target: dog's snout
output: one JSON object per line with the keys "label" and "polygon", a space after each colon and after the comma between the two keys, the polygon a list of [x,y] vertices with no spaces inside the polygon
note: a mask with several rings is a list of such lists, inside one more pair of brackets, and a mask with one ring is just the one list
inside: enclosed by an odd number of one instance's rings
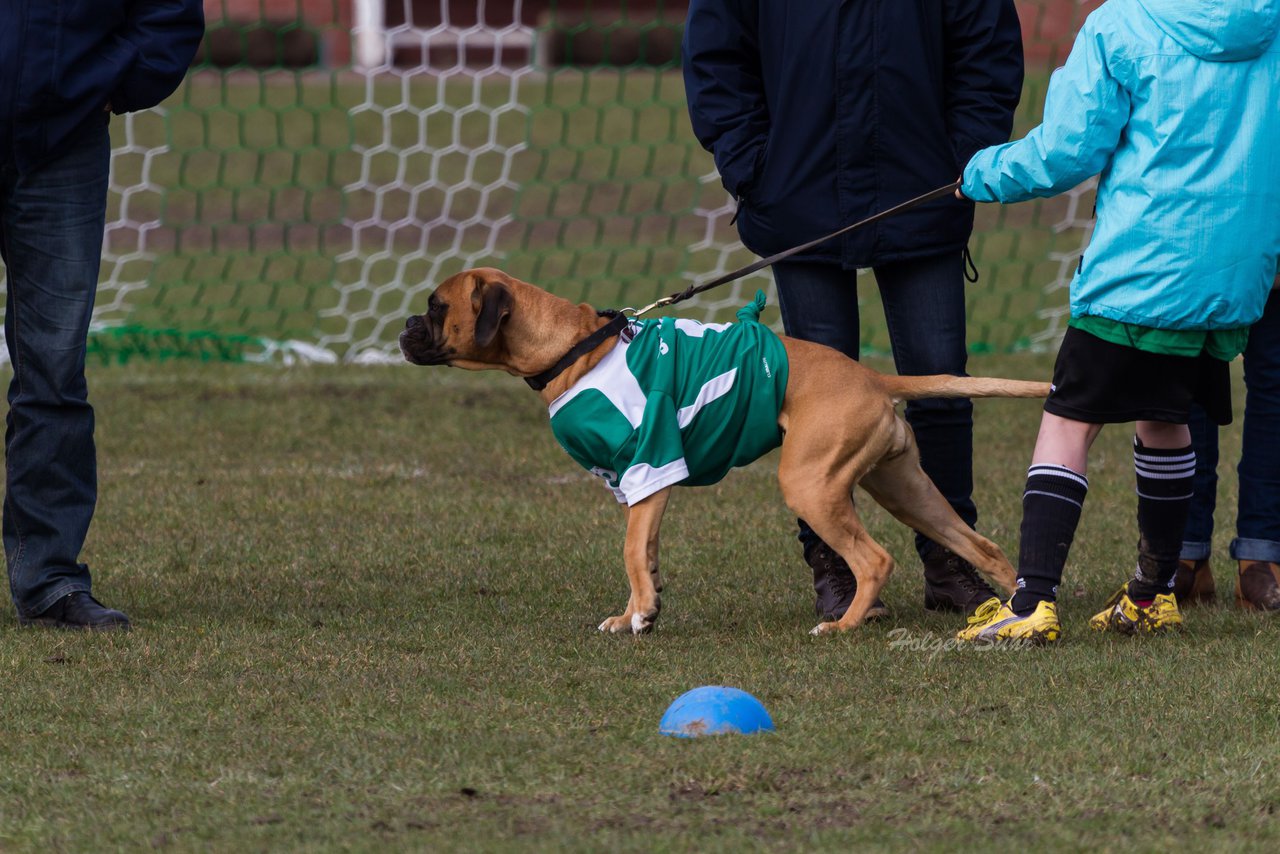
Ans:
{"label": "dog's snout", "polygon": [[424,323],[420,315],[411,315],[406,319],[405,326],[406,330],[412,330],[422,325]]}

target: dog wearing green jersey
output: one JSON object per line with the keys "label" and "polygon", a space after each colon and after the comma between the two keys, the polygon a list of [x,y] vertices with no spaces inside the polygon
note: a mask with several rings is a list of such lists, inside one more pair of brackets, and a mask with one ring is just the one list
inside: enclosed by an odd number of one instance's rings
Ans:
{"label": "dog wearing green jersey", "polygon": [[604,480],[620,502],[632,506],[664,488],[678,484],[696,486],[717,483],[733,467],[749,464],[782,443],[778,419],[786,390],[788,362],[781,340],[758,320],[765,298],[761,292],[755,301],[738,312],[739,323],[710,325],[673,317],[631,321],[615,345],[586,375],[549,404],[552,433],[575,461]]}
{"label": "dog wearing green jersey", "polygon": [[737,324],[703,324],[676,318],[633,320],[576,355],[611,322],[586,304],[575,304],[492,268],[476,268],[449,277],[430,295],[426,313],[409,317],[398,342],[405,359],[414,364],[503,371],[530,380],[548,406],[553,433],[573,459],[603,480],[624,508],[627,525],[623,555],[631,592],[624,611],[601,622],[600,631],[642,633],[652,630],[660,610],[659,529],[673,486],[715,484],[732,467],[746,465],[781,444],[778,478],[786,504],[846,560],[858,583],[854,600],[840,620],[818,624],[814,635],[858,627],[895,566],[892,557],[870,536],[853,506],[852,489],[859,484],[896,518],[968,560],[1009,594],[1015,573],[999,547],[964,524],[921,469],[912,431],[894,407],[899,401],[931,397],[1046,397],[1048,383],[990,378],[945,376],[901,377],[880,374],[828,347],[777,335],[758,322],[764,294],[739,312]]}

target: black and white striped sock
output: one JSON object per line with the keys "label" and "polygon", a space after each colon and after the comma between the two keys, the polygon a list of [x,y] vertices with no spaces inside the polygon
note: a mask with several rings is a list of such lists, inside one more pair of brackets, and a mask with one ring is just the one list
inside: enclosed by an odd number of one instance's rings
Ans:
{"label": "black and white striped sock", "polygon": [[1192,446],[1174,449],[1146,448],[1135,435],[1134,448],[1139,533],[1138,560],[1134,578],[1129,584],[1129,596],[1136,602],[1143,604],[1172,589],[1194,488],[1193,483],[1196,458]]}
{"label": "black and white striped sock", "polygon": [[1017,588],[1010,607],[1023,617],[1033,611],[1040,600],[1054,600],[1088,489],[1088,482],[1085,476],[1061,465],[1035,464],[1029,468],[1023,499],[1023,514],[1019,555]]}

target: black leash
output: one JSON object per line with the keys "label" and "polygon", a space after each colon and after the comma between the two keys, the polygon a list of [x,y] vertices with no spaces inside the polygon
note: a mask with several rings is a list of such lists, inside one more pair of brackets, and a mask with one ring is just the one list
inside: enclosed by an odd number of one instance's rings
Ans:
{"label": "black leash", "polygon": [[791,256],[815,247],[827,241],[925,203],[953,193],[962,185],[957,181],[906,201],[886,210],[844,227],[834,232],[751,263],[744,267],[697,286],[691,286],[685,290],[663,298],[632,313],[637,317],[651,310],[685,300],[699,293],[744,277]]}
{"label": "black leash", "polygon": [[525,378],[526,383],[535,390],[541,390],[572,364],[609,338],[620,333],[630,321],[626,311],[634,318],[654,309],[685,300],[697,294],[744,277],[786,258],[817,246],[827,241],[938,198],[954,193],[961,185],[958,181],[906,201],[886,210],[841,228],[834,232],[751,263],[737,270],[663,298],[639,310],[628,309],[599,311],[598,315],[612,318],[609,322],[578,343],[551,368],[537,375]]}

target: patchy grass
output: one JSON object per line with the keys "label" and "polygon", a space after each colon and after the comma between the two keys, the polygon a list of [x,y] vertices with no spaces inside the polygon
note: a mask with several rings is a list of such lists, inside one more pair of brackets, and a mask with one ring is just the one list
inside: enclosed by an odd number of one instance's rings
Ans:
{"label": "patchy grass", "polygon": [[[555,446],[537,398],[508,377],[403,368],[282,369],[168,364],[93,369],[91,383],[99,414],[102,501],[86,552],[100,598],[129,612],[136,630],[120,637],[19,630],[10,610],[0,618],[0,850],[176,849],[632,851],[978,847],[1255,848],[1278,843],[1277,625],[1226,606],[1193,612],[1184,636],[1136,642],[1088,635],[1084,622],[1131,566],[1136,533],[1128,430],[1105,430],[1093,457],[1090,495],[1063,590],[1065,640],[1056,650],[954,651],[941,646],[958,622],[922,611],[920,572],[905,529],[868,507],[869,527],[902,562],[885,595],[895,617],[846,637],[812,639],[811,589],[767,459],[713,487],[677,494],[664,532],[665,606],[657,632],[642,638],[602,636],[593,627],[625,602],[620,515],[605,491]],[[1039,416],[1033,401],[979,401],[977,491],[983,530],[1015,552],[1022,478]],[[702,684],[735,684],[763,700],[778,726],[772,735],[681,740],[656,733],[663,709],[683,691]],[[973,373],[1046,377],[1049,358],[975,357]],[[1235,473],[1225,464],[1219,546],[1230,538]],[[893,646],[893,628],[906,629],[914,647]],[[1220,587],[1231,583],[1225,558],[1217,567]],[[1239,446],[1228,432],[1223,461]]]}

